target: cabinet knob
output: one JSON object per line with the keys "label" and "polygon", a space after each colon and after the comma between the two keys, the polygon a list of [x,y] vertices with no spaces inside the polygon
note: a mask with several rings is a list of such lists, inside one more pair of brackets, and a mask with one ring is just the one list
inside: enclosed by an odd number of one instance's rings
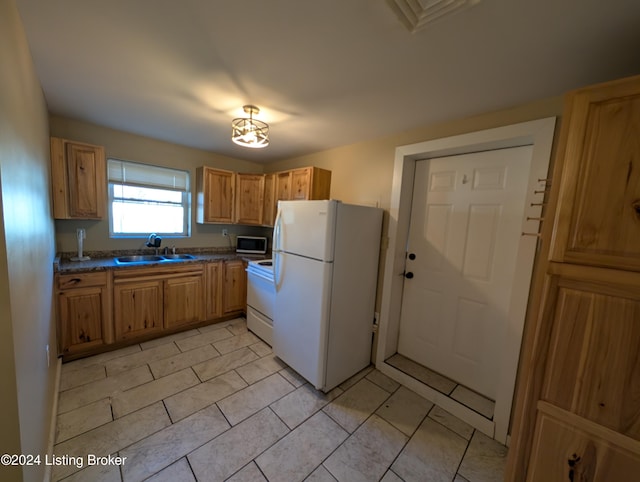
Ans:
{"label": "cabinet knob", "polygon": [[408,279],[412,279],[414,276],[415,275],[411,272],[407,272],[406,274],[405,272],[405,277]]}
{"label": "cabinet knob", "polygon": [[411,260],[415,260],[416,258],[416,257],[415,253],[410,253],[408,256],[409,259]]}

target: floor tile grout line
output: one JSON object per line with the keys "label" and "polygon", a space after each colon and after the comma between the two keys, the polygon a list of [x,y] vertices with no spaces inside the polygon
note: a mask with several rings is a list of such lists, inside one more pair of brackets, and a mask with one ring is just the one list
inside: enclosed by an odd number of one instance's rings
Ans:
{"label": "floor tile grout line", "polygon": [[[391,470],[394,464],[403,452],[412,439],[416,434],[429,415],[436,405],[432,402],[430,402],[432,405],[427,411],[418,424],[416,424],[416,427],[409,436],[395,427],[392,423],[383,418],[384,420],[398,430],[404,435],[408,438],[389,465],[385,472]],[[404,480],[399,476],[398,477],[402,480]],[[399,474],[397,474],[394,472],[395,476]]]}
{"label": "floor tile grout line", "polygon": [[455,475],[459,474],[460,468],[461,468],[472,441],[475,434],[477,430],[475,428],[472,432],[471,436],[468,441],[462,456],[458,465],[455,472],[454,477],[455,479]]}
{"label": "floor tile grout line", "polygon": [[[324,413],[337,423],[348,434],[347,438],[334,449],[321,463],[321,464],[334,479],[339,480],[331,471],[328,467],[324,466],[324,462],[325,462],[341,447],[349,440],[351,439],[361,426],[363,426],[369,419],[375,415],[377,416],[387,423],[403,435],[406,436],[405,434],[391,423],[376,413],[380,408],[385,403],[389,400],[395,391],[394,392],[389,394],[389,395],[385,400],[380,403],[378,407],[369,414],[361,424],[351,433],[347,429],[343,427],[328,414],[325,411]],[[411,437],[407,436],[407,440],[389,465],[385,470],[383,474],[387,472],[391,467],[397,458],[404,449],[409,442]],[[417,425],[419,426],[422,422],[422,421]],[[356,383],[357,385],[361,380]],[[423,422],[425,417],[427,416],[423,417]]]}

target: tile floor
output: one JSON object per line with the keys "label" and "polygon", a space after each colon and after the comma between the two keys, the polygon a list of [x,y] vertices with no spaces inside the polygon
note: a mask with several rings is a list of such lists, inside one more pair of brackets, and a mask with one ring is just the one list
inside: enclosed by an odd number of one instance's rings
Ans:
{"label": "tile floor", "polygon": [[[318,392],[274,356],[269,346],[247,331],[245,319],[236,319],[64,364],[62,370],[55,452],[60,462],[53,467],[53,480],[78,481],[302,481],[435,481],[474,482],[502,480],[506,448],[370,367],[327,394]],[[89,465],[91,455],[102,457],[126,457],[123,465]]]}

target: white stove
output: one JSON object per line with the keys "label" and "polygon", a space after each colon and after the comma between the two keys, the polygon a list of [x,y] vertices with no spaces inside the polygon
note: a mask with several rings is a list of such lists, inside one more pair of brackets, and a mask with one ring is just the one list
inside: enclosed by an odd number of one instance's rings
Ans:
{"label": "white stove", "polygon": [[273,317],[275,298],[275,288],[273,267],[272,260],[267,260],[261,260],[249,261],[247,269],[248,278],[247,293],[247,327],[264,341],[272,346]]}

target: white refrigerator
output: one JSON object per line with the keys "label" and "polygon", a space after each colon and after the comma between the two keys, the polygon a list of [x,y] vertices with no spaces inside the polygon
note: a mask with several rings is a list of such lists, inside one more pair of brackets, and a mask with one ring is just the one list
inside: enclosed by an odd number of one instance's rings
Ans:
{"label": "white refrigerator", "polygon": [[334,200],[326,201],[280,201],[274,229],[273,256],[276,291],[273,327],[273,350],[276,355],[316,388],[325,393],[370,364],[382,220],[382,209],[346,204]]}

